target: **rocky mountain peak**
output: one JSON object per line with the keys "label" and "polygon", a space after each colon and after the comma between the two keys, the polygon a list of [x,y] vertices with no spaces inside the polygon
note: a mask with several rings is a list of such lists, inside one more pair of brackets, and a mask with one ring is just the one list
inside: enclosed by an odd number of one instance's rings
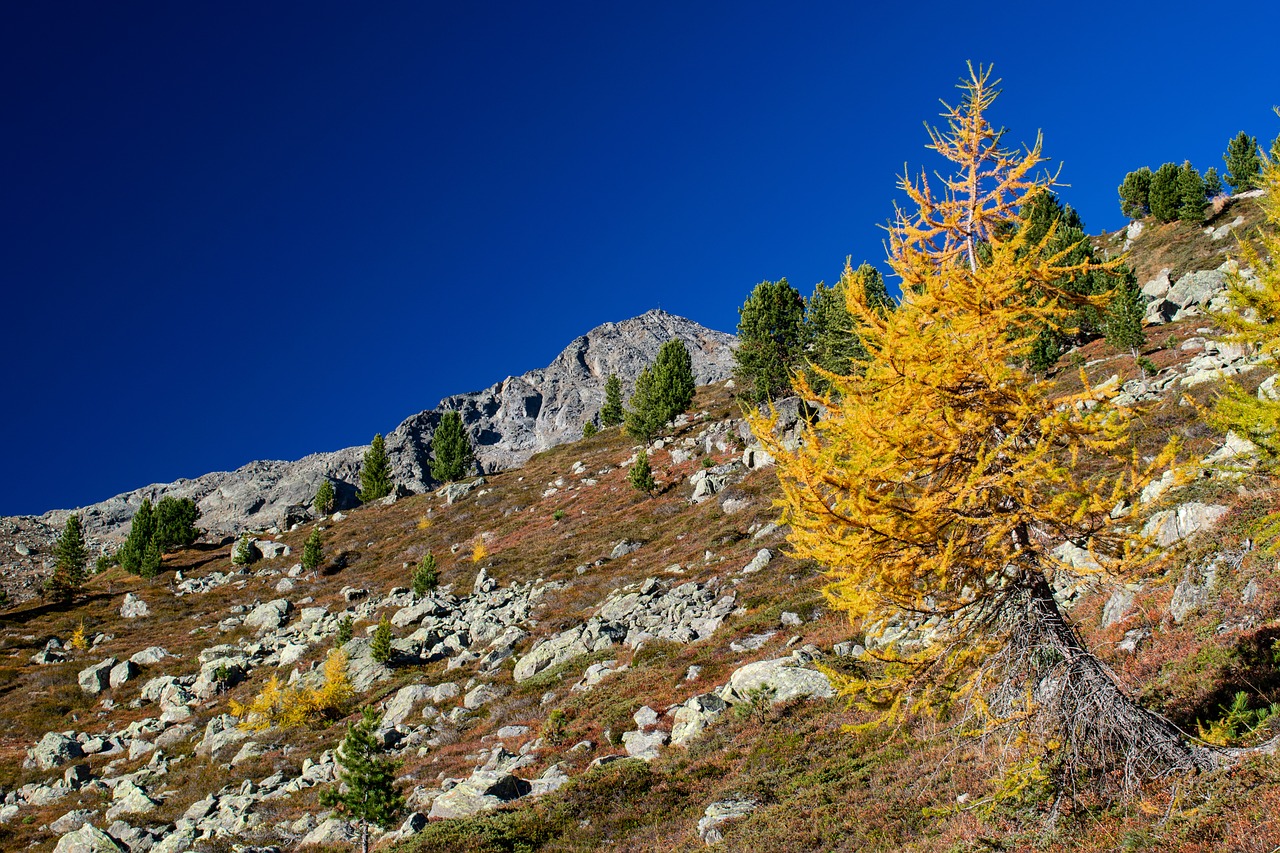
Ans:
{"label": "rocky mountain peak", "polygon": [[[580,437],[584,422],[595,415],[604,400],[604,383],[612,372],[619,377],[627,394],[641,370],[653,362],[662,343],[678,338],[687,345],[698,385],[726,379],[732,372],[735,337],[656,308],[634,318],[602,324],[572,341],[548,366],[506,378],[485,389],[447,397],[435,407],[410,416],[385,437],[396,483],[411,492],[423,492],[435,486],[429,473],[429,443],[444,411],[459,411],[473,442],[479,467],[486,473],[519,465],[535,453]],[[338,507],[353,505],[359,485],[359,469],[365,446],[314,454],[297,461],[253,461],[232,472],[218,472],[170,483],[147,486],[80,509],[88,530],[98,540],[120,539],[144,498],[154,502],[167,495],[196,500],[201,512],[200,525],[214,534],[233,534],[245,529],[287,525],[291,509],[307,505],[325,478],[335,482]],[[31,521],[45,525],[50,539],[61,528],[69,510],[55,510]]]}

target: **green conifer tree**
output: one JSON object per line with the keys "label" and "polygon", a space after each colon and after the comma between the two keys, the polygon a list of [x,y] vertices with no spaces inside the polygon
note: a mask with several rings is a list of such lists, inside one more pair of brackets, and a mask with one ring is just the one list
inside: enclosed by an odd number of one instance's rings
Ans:
{"label": "green conifer tree", "polygon": [[439,581],[439,577],[436,559],[433,554],[429,553],[423,556],[414,573],[412,580],[412,590],[417,597],[423,597],[429,592],[437,588]]}
{"label": "green conifer tree", "polygon": [[368,827],[371,823],[384,829],[390,829],[405,809],[405,800],[395,781],[396,763],[382,756],[382,749],[375,733],[381,719],[371,707],[365,707],[359,722],[350,725],[346,736],[335,754],[338,771],[338,784],[322,793],[320,802],[326,807],[335,808],[357,820],[360,830],[360,842],[363,853],[369,853]]}
{"label": "green conifer tree", "polygon": [[368,503],[391,494],[393,486],[391,476],[389,459],[386,452],[383,436],[379,433],[375,435],[368,450],[364,453],[361,474],[361,488],[358,496],[362,503]]}
{"label": "green conifer tree", "polygon": [[379,621],[373,635],[370,647],[370,655],[375,662],[386,664],[390,660],[392,649],[392,632],[390,623],[385,613]]}
{"label": "green conifer tree", "polygon": [[307,571],[315,571],[320,565],[323,558],[323,552],[321,530],[316,526],[305,541],[301,561],[302,568]]}
{"label": "green conifer tree", "polygon": [[880,271],[870,264],[864,263],[854,270],[848,257],[845,268],[836,285],[829,287],[820,281],[806,304],[805,335],[808,362],[806,378],[810,388],[822,394],[830,390],[830,383],[818,370],[846,376],[855,372],[857,363],[865,360],[868,354],[856,329],[856,323],[847,309],[847,294],[850,287],[859,288],[868,305],[891,311],[894,305]]}
{"label": "green conifer tree", "polygon": [[1198,171],[1187,159],[1179,170],[1178,185],[1178,190],[1180,202],[1178,217],[1181,221],[1195,223],[1203,223],[1206,204],[1205,182]]}
{"label": "green conifer tree", "polygon": [[1149,204],[1152,215],[1162,222],[1171,222],[1177,219],[1181,202],[1179,190],[1180,167],[1173,163],[1165,163],[1157,170],[1152,178],[1149,195]]}
{"label": "green conifer tree", "polygon": [[1145,343],[1145,333],[1143,329],[1143,321],[1146,305],[1134,272],[1126,267],[1121,270],[1119,281],[1109,305],[1105,328],[1106,341],[1118,350],[1131,352],[1137,360],[1139,348]]}
{"label": "green conifer tree", "polygon": [[583,426],[583,438],[588,439],[597,435],[599,431],[593,420],[587,420]]}
{"label": "green conifer tree", "polygon": [[1207,199],[1212,199],[1223,193],[1223,187],[1221,179],[1217,170],[1215,167],[1209,167],[1204,174],[1204,185],[1205,195]]}
{"label": "green conifer tree", "polygon": [[[1030,248],[1043,244],[1042,256],[1047,259],[1058,258],[1068,265],[1101,263],[1086,236],[1082,219],[1074,208],[1063,203],[1052,190],[1044,189],[1033,194],[1021,211],[1022,226]],[[1103,320],[1098,309],[1090,304],[1081,304],[1055,325],[1043,324],[1028,353],[1028,365],[1036,372],[1048,371],[1069,347],[1097,336],[1102,330]],[[1107,292],[1111,286],[1111,276],[1099,269],[1058,278],[1049,283],[1049,291],[1084,297],[1096,296]],[[1043,292],[1038,289],[1031,296],[1039,299]]]}
{"label": "green conifer tree", "polygon": [[144,550],[138,573],[143,579],[150,579],[156,577],[159,573],[162,561],[162,553],[157,533],[153,535]]}
{"label": "green conifer tree", "polygon": [[762,403],[791,393],[791,377],[802,361],[804,348],[804,301],[799,292],[784,278],[777,281],[763,281],[757,284],[739,311],[738,337],[740,342],[734,352],[736,365],[734,373],[740,396],[754,403]]}
{"label": "green conifer tree", "polygon": [[1229,143],[1223,158],[1227,166],[1226,183],[1230,185],[1236,194],[1259,187],[1262,164],[1256,137],[1249,136],[1241,130]]}
{"label": "green conifer tree", "polygon": [[1139,169],[1127,174],[1118,189],[1122,213],[1130,219],[1139,220],[1150,214],[1149,195],[1153,174],[1150,168],[1144,166]]}
{"label": "green conifer tree", "polygon": [[354,633],[354,625],[351,615],[344,615],[340,620],[337,627],[336,640],[336,644],[340,647],[351,641]]}
{"label": "green conifer tree", "polygon": [[231,559],[234,566],[249,566],[261,556],[248,533],[243,533],[232,550]]}
{"label": "green conifer tree", "polygon": [[190,498],[177,499],[171,496],[166,496],[161,498],[155,508],[155,533],[160,551],[165,552],[192,545],[199,536],[199,531],[194,524],[199,516],[199,511],[194,500]]}
{"label": "green conifer tree", "polygon": [[68,517],[62,534],[55,544],[53,552],[56,560],[55,571],[46,584],[47,593],[53,598],[61,603],[69,603],[81,589],[85,581],[88,553],[79,516],[73,513]]}
{"label": "green conifer tree", "polygon": [[621,393],[621,383],[616,374],[610,373],[605,384],[605,401],[599,413],[600,424],[602,428],[607,428],[621,424],[624,418],[624,414]]}
{"label": "green conifer tree", "polygon": [[430,468],[432,477],[439,482],[452,482],[463,478],[472,470],[474,455],[469,438],[463,426],[460,413],[453,411],[446,411],[442,416],[431,441],[431,448],[433,456]]}
{"label": "green conifer tree", "polygon": [[118,553],[121,567],[134,574],[138,574],[141,568],[145,552],[155,533],[155,514],[150,499],[144,499],[132,520],[130,530]]}
{"label": "green conifer tree", "polygon": [[629,407],[625,414],[625,430],[634,438],[647,442],[657,436],[666,421],[660,419],[660,406],[657,396],[656,385],[652,367],[645,367],[636,380]]}
{"label": "green conifer tree", "polygon": [[312,503],[312,508],[317,515],[326,515],[333,510],[335,499],[335,490],[332,481],[327,478],[320,484]]}
{"label": "green conifer tree", "polygon": [[653,366],[654,385],[659,408],[657,415],[663,425],[687,410],[694,398],[696,387],[690,353],[682,340],[675,339],[667,341],[660,347]]}
{"label": "green conifer tree", "polygon": [[638,490],[650,494],[654,489],[656,484],[652,474],[652,470],[647,451],[641,450],[638,454],[635,462],[628,473],[628,480],[631,485]]}

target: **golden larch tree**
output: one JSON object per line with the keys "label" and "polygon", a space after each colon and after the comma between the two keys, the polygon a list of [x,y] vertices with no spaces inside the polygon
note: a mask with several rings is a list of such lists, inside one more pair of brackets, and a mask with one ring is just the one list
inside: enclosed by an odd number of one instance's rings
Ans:
{"label": "golden larch tree", "polygon": [[[1053,597],[1054,547],[1067,540],[1091,550],[1107,575],[1131,576],[1142,565],[1144,548],[1123,532],[1131,518],[1111,518],[1177,451],[1172,445],[1151,464],[1139,467],[1130,440],[1131,415],[1098,389],[1062,397],[1025,368],[1029,347],[1040,328],[1063,328],[1082,302],[1107,299],[1070,294],[1053,285],[1099,267],[1065,262],[1067,254],[1046,251],[1056,228],[1030,246],[1017,217],[1025,201],[1054,182],[1043,174],[1040,139],[1029,149],[1009,150],[985,115],[998,93],[987,69],[971,69],[960,105],[944,110],[945,129],[930,129],[931,148],[955,167],[951,176],[901,178],[910,206],[898,209],[889,227],[888,263],[902,282],[901,305],[892,312],[866,302],[855,272],[845,266],[847,305],[870,357],[855,375],[823,374],[831,389],[818,394],[798,374],[796,390],[822,412],[795,450],[780,446],[768,417],[756,418],[752,427],[778,461],[783,511],[794,553],[825,567],[825,597],[863,629],[874,649],[861,663],[861,676],[837,676],[841,690],[885,725],[936,713],[969,734],[1006,734],[1067,782],[1085,768],[1115,771],[1127,786],[1149,776],[1212,766],[1213,753],[1187,741],[1171,723],[1128,698],[1108,669],[1086,648]],[[904,641],[878,644],[889,629],[914,628]]]}

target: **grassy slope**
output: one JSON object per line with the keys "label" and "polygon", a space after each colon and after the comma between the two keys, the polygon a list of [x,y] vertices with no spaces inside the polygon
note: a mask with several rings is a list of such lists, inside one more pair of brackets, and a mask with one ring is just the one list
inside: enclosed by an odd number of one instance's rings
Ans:
{"label": "grassy slope", "polygon": [[[749,531],[773,518],[774,475],[757,471],[733,489],[752,505],[730,516],[714,500],[692,507],[684,479],[702,464],[702,456],[674,468],[663,451],[653,458],[661,491],[647,498],[628,487],[621,462],[633,452],[631,442],[616,430],[539,455],[522,469],[489,478],[487,488],[448,507],[431,495],[360,510],[325,532],[327,555],[346,554],[348,567],[288,593],[340,610],[342,586],[363,586],[379,594],[408,583],[409,568],[428,549],[442,559],[442,582],[467,591],[480,565],[503,584],[540,578],[565,582],[535,613],[542,634],[583,620],[614,588],[652,576],[702,581],[735,579],[740,613],[711,638],[688,646],[655,642],[635,654],[616,647],[609,656],[632,667],[585,694],[567,689],[599,655],[573,661],[517,686],[510,680],[510,661],[497,679],[507,695],[468,718],[435,750],[409,757],[401,769],[407,785],[434,786],[438,777],[468,775],[487,736],[504,724],[526,724],[536,738],[554,708],[568,720],[558,746],[544,746],[528,776],[557,761],[569,762],[575,781],[554,795],[475,819],[438,823],[403,847],[408,850],[691,850],[701,848],[695,825],[709,802],[732,795],[754,796],[762,805],[751,817],[725,827],[727,850],[1272,850],[1280,841],[1280,766],[1266,758],[1204,777],[1155,782],[1131,801],[1079,801],[1048,830],[1044,794],[1032,789],[1023,802],[983,808],[1001,759],[996,745],[954,742],[940,726],[869,735],[844,730],[860,718],[840,701],[804,703],[727,714],[689,749],[671,748],[656,762],[620,761],[583,773],[592,757],[621,752],[603,737],[630,728],[630,717],[643,703],[659,709],[720,684],[743,662],[780,655],[792,635],[825,648],[857,633],[824,605],[817,568],[782,557],[751,577],[735,574],[761,546],[779,547],[779,537],[753,542]],[[1266,481],[1198,481],[1170,500],[1213,499],[1234,507],[1216,534],[1175,553],[1138,596],[1133,617],[1105,631],[1096,626],[1109,589],[1085,596],[1072,613],[1085,635],[1131,690],[1189,730],[1216,716],[1235,690],[1249,691],[1255,705],[1280,700],[1280,675],[1271,646],[1280,633],[1280,588],[1272,556],[1250,553],[1239,572],[1220,578],[1215,605],[1177,626],[1164,615],[1174,586],[1187,566],[1246,537],[1248,521],[1280,503]],[[100,730],[108,713],[79,693],[74,676],[85,664],[159,643],[182,657],[113,692],[112,728],[156,713],[152,707],[128,708],[150,674],[194,672],[199,649],[240,637],[216,632],[230,606],[275,598],[275,575],[180,599],[169,594],[170,574],[149,583],[115,572],[93,578],[87,599],[64,613],[32,606],[0,615],[0,787],[7,789],[55,775],[20,769],[24,750],[48,730]],[[296,774],[305,758],[338,742],[341,726],[258,736],[268,753],[235,768],[191,757],[175,765],[162,786],[167,799],[153,821],[170,821],[207,792],[279,771]],[[1220,439],[1196,421],[1194,409],[1171,397],[1147,412],[1141,445],[1149,453],[1174,431],[1186,437],[1189,457],[1203,455]],[[24,809],[18,822],[0,828],[3,849],[51,849],[56,835],[40,827],[74,807],[103,808],[103,795],[84,792],[42,809]],[[67,664],[37,667],[26,661],[51,636],[65,638],[80,623],[115,637]],[[1204,324],[1194,321],[1154,331],[1146,354],[1163,368],[1192,357],[1175,346]],[[1096,342],[1081,350],[1090,381],[1135,375],[1132,360]],[[173,554],[166,565],[190,575],[228,567],[229,544]],[[694,410],[709,413],[677,436],[694,435],[707,424],[738,414],[727,391],[701,388]],[[779,626],[782,611],[798,611],[807,621],[799,628],[782,630],[758,653],[733,654],[730,641]],[[457,680],[439,664],[400,670],[364,700],[377,701],[407,682]],[[318,810],[315,790],[258,809],[271,822]],[[226,698],[249,699],[269,674],[264,668],[215,704],[199,710],[198,724],[225,710]],[[123,592],[135,591],[151,605],[153,617],[130,624],[116,614]],[[580,460],[599,484],[543,495]],[[1131,656],[1115,650],[1125,630],[1147,626],[1153,637]],[[624,537],[646,543],[634,555],[594,567]],[[281,536],[296,552],[265,567],[292,566],[309,528]],[[1252,579],[1261,591],[1247,607],[1239,594]],[[1080,381],[1072,368],[1057,377],[1065,389]],[[737,457],[732,446],[709,457],[714,463]],[[587,738],[598,746],[571,754],[569,746]],[[478,565],[470,557],[478,541],[489,553]],[[693,663],[704,668],[697,682],[684,681]],[[326,649],[316,647],[302,666],[321,660]],[[1212,391],[1201,385],[1193,395],[1203,402]],[[124,773],[147,760],[115,764]],[[1256,371],[1244,380],[1254,384],[1269,372]],[[108,758],[89,761],[99,774]]]}

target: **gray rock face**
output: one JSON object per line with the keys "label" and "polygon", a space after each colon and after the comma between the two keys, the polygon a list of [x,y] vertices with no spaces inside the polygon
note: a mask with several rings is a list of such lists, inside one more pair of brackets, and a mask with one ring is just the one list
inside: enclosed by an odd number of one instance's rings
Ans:
{"label": "gray rock face", "polygon": [[[631,388],[640,371],[652,363],[662,343],[680,338],[689,350],[697,384],[721,381],[732,373],[734,336],[706,328],[692,321],[656,310],[632,319],[602,325],[573,341],[549,366],[495,383],[487,389],[445,398],[437,407],[411,416],[385,437],[394,480],[411,492],[426,492],[431,486],[428,451],[432,435],[444,411],[459,411],[473,443],[479,468],[487,472],[515,467],[537,452],[580,437],[582,425],[603,403],[605,381],[610,373],[617,374],[624,388]],[[89,533],[107,539],[121,539],[144,498],[156,502],[164,495],[195,500],[200,511],[200,526],[217,535],[236,534],[245,529],[277,526],[287,530],[298,505],[308,505],[324,479],[334,482],[337,509],[355,506],[364,447],[354,447],[314,454],[297,461],[254,461],[236,470],[140,488],[79,510]],[[38,519],[53,533],[62,530],[69,510],[54,510]]]}

